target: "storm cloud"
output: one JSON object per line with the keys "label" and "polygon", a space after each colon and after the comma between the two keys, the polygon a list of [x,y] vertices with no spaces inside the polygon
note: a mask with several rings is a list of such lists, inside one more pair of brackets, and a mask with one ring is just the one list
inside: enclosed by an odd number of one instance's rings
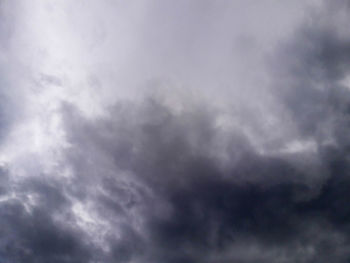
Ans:
{"label": "storm cloud", "polygon": [[108,1],[64,1],[60,2],[35,0],[30,4],[23,1],[2,1],[0,7],[0,261],[6,263],[29,262],[37,263],[52,262],[136,262],[182,263],[199,262],[348,262],[350,258],[350,209],[347,204],[350,197],[350,136],[350,36],[348,31],[350,5],[348,1],[305,1],[277,3],[273,1],[142,1],[136,2]]}

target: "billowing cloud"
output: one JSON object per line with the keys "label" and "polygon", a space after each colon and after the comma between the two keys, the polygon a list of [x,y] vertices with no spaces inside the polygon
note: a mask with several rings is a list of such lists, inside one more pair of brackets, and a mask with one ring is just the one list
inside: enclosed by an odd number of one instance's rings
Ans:
{"label": "billowing cloud", "polygon": [[349,171],[349,117],[350,89],[348,60],[350,39],[347,28],[349,17],[349,1],[308,1],[281,3],[273,1],[140,1],[136,3],[117,1],[35,1],[29,4],[23,1],[5,1],[0,4],[0,77],[0,207],[0,261],[8,263],[27,262],[111,262],[247,262],[348,262],[350,258],[349,222],[350,214],[348,207],[350,180]]}

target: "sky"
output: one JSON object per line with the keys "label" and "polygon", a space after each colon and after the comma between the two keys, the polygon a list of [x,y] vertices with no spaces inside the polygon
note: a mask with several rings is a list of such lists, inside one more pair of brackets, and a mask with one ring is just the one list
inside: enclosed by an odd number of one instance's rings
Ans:
{"label": "sky", "polygon": [[323,262],[346,263],[350,261],[350,62],[350,2],[346,0],[309,0],[287,1],[261,0],[138,0],[132,1],[110,0],[60,0],[0,0],[0,263],[7,263],[265,263]]}

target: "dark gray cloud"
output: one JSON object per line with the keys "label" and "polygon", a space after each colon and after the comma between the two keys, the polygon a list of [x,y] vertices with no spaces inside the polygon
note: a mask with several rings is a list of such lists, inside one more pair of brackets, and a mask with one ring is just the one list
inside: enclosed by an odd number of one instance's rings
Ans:
{"label": "dark gray cloud", "polygon": [[[67,201],[62,192],[59,184],[52,182],[45,183],[44,181],[27,180],[19,184],[12,181],[6,170],[2,170],[1,179],[3,188],[1,192],[1,220],[0,257],[3,262],[19,262],[23,261],[30,262],[86,262],[90,257],[91,250],[88,249],[87,242],[83,241],[82,234],[70,227],[54,220],[53,215],[68,205]],[[29,198],[34,195],[40,200],[40,204],[30,208]]]}
{"label": "dark gray cloud", "polygon": [[[319,157],[329,176],[322,180],[322,185],[310,185],[305,172],[283,156],[271,157],[257,154],[243,135],[229,135],[232,142],[226,149],[229,153],[238,151],[240,155],[239,160],[235,165],[223,168],[215,156],[210,156],[210,149],[215,146],[216,138],[221,135],[220,130],[213,127],[215,114],[207,109],[204,115],[201,107],[175,116],[170,110],[162,106],[160,102],[146,101],[135,114],[135,105],[118,106],[111,111],[113,121],[109,118],[93,124],[70,116],[67,123],[72,122],[73,136],[79,135],[79,151],[86,147],[93,147],[93,153],[100,155],[99,150],[106,151],[112,158],[110,166],[129,172],[131,177],[135,176],[144,187],[152,189],[152,197],[139,189],[122,189],[119,176],[105,175],[102,169],[97,180],[108,178],[104,188],[111,200],[115,194],[119,200],[113,202],[105,200],[100,204],[122,216],[127,216],[136,206],[144,206],[137,212],[144,221],[143,227],[147,234],[147,240],[143,240],[143,234],[135,232],[119,240],[118,249],[124,249],[117,254],[132,262],[134,257],[155,262],[196,262],[200,261],[223,262],[234,260],[240,262],[253,262],[259,259],[269,262],[279,262],[284,259],[288,262],[311,262],[315,260],[323,262],[336,258],[337,262],[346,262],[350,256],[347,249],[349,245],[348,232],[350,210],[346,209],[347,192],[350,182],[348,175],[348,162],[342,148],[320,145]],[[231,254],[230,250],[236,251],[237,247],[244,252]],[[193,129],[196,138],[189,136]],[[124,116],[133,116],[133,121],[129,120]],[[256,255],[248,255],[251,248]],[[90,165],[99,167],[98,161]],[[205,143],[205,150],[201,147]]]}
{"label": "dark gray cloud", "polygon": [[[270,50],[263,70],[271,75],[267,89],[263,83],[263,90],[269,93],[260,100],[255,95],[265,93],[254,88],[228,103],[228,99],[222,99],[223,107],[214,96],[215,103],[190,92],[184,97],[175,95],[176,89],[164,89],[137,100],[123,100],[106,107],[107,111],[97,117],[87,116],[85,108],[70,99],[56,109],[61,117],[65,141],[61,148],[48,148],[47,154],[56,158],[48,167],[34,161],[44,156],[34,151],[22,156],[15,164],[0,163],[0,261],[8,263],[27,262],[39,263],[50,262],[137,262],[181,263],[202,262],[329,262],[344,263],[350,261],[350,210],[347,204],[350,197],[349,126],[350,89],[348,56],[350,51],[350,38],[343,25],[348,21],[348,1],[325,1],[299,28]],[[222,1],[211,11],[209,2],[205,2],[198,16],[198,2],[190,4],[181,1],[176,4],[150,4],[146,26],[157,24],[162,17],[166,22],[150,35],[148,30],[143,30],[145,45],[149,46],[161,36],[165,37],[152,70],[164,73],[182,63],[171,61],[164,71],[158,69],[158,59],[165,54],[196,54],[190,59],[191,63],[213,46],[202,44],[202,51],[190,45],[189,50],[185,49],[190,41],[207,39],[198,24],[214,25],[219,14],[232,9],[251,10],[249,4],[225,5]],[[39,72],[37,83],[39,87],[53,86],[58,89],[66,86],[68,81],[53,72]],[[253,52],[260,44],[273,38],[270,34],[257,40],[248,35],[238,38],[237,50],[247,54]],[[5,111],[0,111],[0,119],[14,119]],[[196,79],[200,72],[212,72],[210,68],[193,71]],[[241,78],[253,78],[255,74],[245,73]],[[215,42],[220,42],[224,34],[218,33]],[[174,21],[184,9],[182,21]],[[172,32],[182,40],[173,42]],[[158,86],[169,84],[174,83],[160,80]],[[270,116],[275,124],[266,127]],[[157,54],[156,48],[152,48],[149,54]],[[150,80],[149,86],[159,82]],[[241,90],[230,93],[223,94],[239,94]],[[206,86],[202,92],[210,92]],[[248,69],[251,62],[242,68]],[[266,11],[261,5],[258,10]],[[186,84],[194,83],[192,78]],[[257,26],[253,20],[251,27]]]}

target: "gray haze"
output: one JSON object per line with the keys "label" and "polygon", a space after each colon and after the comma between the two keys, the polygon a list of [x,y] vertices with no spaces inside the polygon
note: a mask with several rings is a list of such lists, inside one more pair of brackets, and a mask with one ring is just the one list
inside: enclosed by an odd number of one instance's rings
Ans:
{"label": "gray haze", "polygon": [[326,262],[345,263],[350,261],[350,161],[349,157],[350,139],[350,2],[345,0],[311,1],[234,0],[230,1],[185,0],[103,1],[14,1],[0,0],[0,263],[59,263],[120,263],[179,263]]}

